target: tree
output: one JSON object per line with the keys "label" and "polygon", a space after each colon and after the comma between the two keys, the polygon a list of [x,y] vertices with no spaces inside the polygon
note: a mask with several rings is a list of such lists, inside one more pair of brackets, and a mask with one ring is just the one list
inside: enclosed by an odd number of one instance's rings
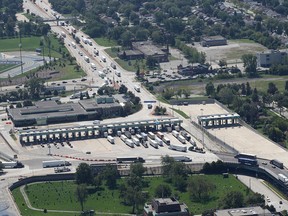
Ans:
{"label": "tree", "polygon": [[102,184],[102,176],[103,175],[99,174],[95,176],[93,180],[93,184],[92,182],[93,185],[96,189],[100,187]]}
{"label": "tree", "polygon": [[223,198],[221,202],[221,208],[228,208],[226,209],[233,208],[238,208],[243,207],[244,203],[244,198],[243,194],[239,191],[229,191]]}
{"label": "tree", "polygon": [[119,93],[122,94],[126,94],[128,90],[128,88],[124,85],[122,84],[119,89]]}
{"label": "tree", "polygon": [[288,91],[288,81],[286,81],[285,84],[285,91]]}
{"label": "tree", "polygon": [[209,198],[209,194],[215,189],[215,185],[211,182],[207,181],[203,176],[194,176],[193,178],[189,179],[188,186],[188,190],[190,197],[199,201],[204,201],[208,199]]}
{"label": "tree", "polygon": [[21,102],[19,102],[16,104],[16,108],[21,108],[22,106]]}
{"label": "tree", "polygon": [[154,69],[155,66],[157,62],[157,60],[155,60],[152,56],[148,56],[146,59],[146,64],[149,69]]}
{"label": "tree", "polygon": [[44,89],[44,79],[36,77],[33,77],[29,79],[26,83],[28,86],[28,90],[30,95],[32,99],[39,99],[41,91]]}
{"label": "tree", "polygon": [[267,93],[273,95],[278,92],[278,89],[274,83],[270,82],[268,85]]}
{"label": "tree", "polygon": [[224,59],[220,59],[218,65],[222,68],[227,66],[227,61]]}
{"label": "tree", "polygon": [[211,82],[207,83],[205,88],[206,90],[206,95],[211,96],[213,96],[215,93],[215,89],[214,84],[210,81]]}
{"label": "tree", "polygon": [[242,55],[242,60],[244,64],[245,72],[247,73],[248,77],[255,77],[257,74],[257,59],[255,55],[251,54],[246,54]]}
{"label": "tree", "polygon": [[135,164],[131,164],[130,169],[130,174],[133,174],[139,177],[142,177],[145,172],[146,172],[147,168],[146,169],[143,165],[143,163],[133,163]]}
{"label": "tree", "polygon": [[82,211],[84,210],[84,204],[87,199],[88,196],[87,187],[85,184],[80,184],[79,186],[78,184],[75,192],[76,198],[80,203]]}
{"label": "tree", "polygon": [[167,184],[159,184],[155,189],[155,197],[159,197],[163,198],[170,197],[172,193],[171,187]]}
{"label": "tree", "polygon": [[92,172],[90,166],[86,163],[80,163],[76,170],[76,180],[77,184],[91,184],[93,180]]}
{"label": "tree", "polygon": [[232,102],[234,98],[234,94],[231,88],[225,87],[223,88],[222,88],[218,94],[219,98],[220,96],[220,101],[229,106]]}
{"label": "tree", "polygon": [[103,180],[107,181],[106,182],[106,186],[107,185],[109,189],[112,189],[116,188],[118,175],[117,167],[115,166],[111,166],[113,165],[108,164],[103,171]]}

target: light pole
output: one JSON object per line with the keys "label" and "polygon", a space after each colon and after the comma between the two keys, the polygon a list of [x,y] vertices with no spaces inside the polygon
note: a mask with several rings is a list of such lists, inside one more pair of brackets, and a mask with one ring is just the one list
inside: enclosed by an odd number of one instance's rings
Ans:
{"label": "light pole", "polygon": [[22,53],[22,43],[21,30],[19,33],[20,39],[19,48],[20,54],[20,58],[21,70],[21,74],[23,74],[23,68]]}
{"label": "light pole", "polygon": [[[204,146],[204,128],[202,120],[201,119],[202,133],[202,142]],[[203,110],[201,107],[201,118],[203,115]]]}

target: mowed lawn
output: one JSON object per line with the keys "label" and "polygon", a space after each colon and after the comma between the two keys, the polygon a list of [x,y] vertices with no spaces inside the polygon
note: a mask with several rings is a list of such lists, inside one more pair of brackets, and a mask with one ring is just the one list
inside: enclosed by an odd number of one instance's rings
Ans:
{"label": "mowed lawn", "polygon": [[[49,209],[58,210],[70,210],[80,211],[80,205],[76,200],[75,194],[76,184],[71,181],[65,181],[61,182],[47,182],[28,185],[25,190],[33,207],[42,209],[47,208],[49,216]],[[205,210],[215,208],[217,208],[221,199],[225,196],[227,192],[234,190],[243,192],[245,198],[247,187],[237,180],[233,175],[229,175],[229,178],[223,178],[222,175],[205,175],[204,177],[215,184],[216,188],[211,195],[209,201],[202,203],[196,202],[192,202],[188,193],[188,192],[181,193],[172,187],[172,194],[179,196],[179,200],[186,203],[189,208],[189,210],[195,214],[200,214]],[[89,189],[89,196],[85,204],[85,209],[93,209],[99,212],[124,213],[131,213],[132,207],[130,206],[125,206],[121,201],[119,190],[109,190],[103,186],[101,190],[96,191],[92,185]],[[148,202],[154,195],[155,189],[159,184],[164,183],[163,177],[150,177],[145,179],[148,183],[148,187],[143,189],[143,191],[147,191],[149,195]],[[32,210],[28,210],[18,188],[12,192],[23,216],[30,215],[39,215],[28,213]],[[122,179],[118,180],[118,185],[124,180]],[[58,213],[58,215],[65,215],[67,214]],[[189,177],[194,179],[194,176]]]}
{"label": "mowed lawn", "polygon": [[[40,41],[44,38],[40,37],[32,36],[30,37],[24,37],[21,39],[22,43],[22,51],[30,51],[35,52],[36,48],[41,48],[40,43]],[[2,39],[0,45],[0,52],[10,52],[19,51],[19,46],[20,42],[19,38],[14,38],[12,39]],[[59,44],[58,40],[55,36],[51,35],[52,36],[49,36],[51,42],[50,45],[50,53],[52,57],[59,58],[62,56],[59,52],[59,47],[61,47],[61,50],[66,52],[68,54],[68,50],[63,46]],[[49,54],[49,48],[48,41],[44,39],[44,56],[48,56]]]}

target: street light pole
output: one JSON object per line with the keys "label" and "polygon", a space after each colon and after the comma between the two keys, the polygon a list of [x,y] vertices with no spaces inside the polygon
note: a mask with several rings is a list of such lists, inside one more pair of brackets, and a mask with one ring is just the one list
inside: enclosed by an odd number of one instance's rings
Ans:
{"label": "street light pole", "polygon": [[[204,128],[203,123],[201,120],[202,132],[202,142],[204,146]],[[203,110],[201,107],[201,118],[203,115]]]}
{"label": "street light pole", "polygon": [[20,63],[21,65],[20,64],[21,68],[21,74],[23,74],[23,68],[22,53],[22,40],[21,31],[19,32],[20,40],[19,46],[20,56]]}

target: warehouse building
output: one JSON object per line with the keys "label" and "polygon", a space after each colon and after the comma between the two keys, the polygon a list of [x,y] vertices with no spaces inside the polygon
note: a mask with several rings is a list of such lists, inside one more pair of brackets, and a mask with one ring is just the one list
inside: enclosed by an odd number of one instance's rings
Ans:
{"label": "warehouse building", "polygon": [[256,53],[257,61],[257,66],[260,67],[269,67],[274,64],[279,64],[283,62],[287,57],[287,51],[285,50],[279,51],[281,50],[269,50],[265,51]]}
{"label": "warehouse building", "polygon": [[257,207],[247,207],[243,208],[231,209],[217,210],[214,214],[214,216],[265,216],[271,216],[273,215],[270,211],[259,206],[255,206]]}
{"label": "warehouse building", "polygon": [[227,39],[221,36],[210,36],[208,37],[203,37],[201,41],[201,45],[204,47],[217,46],[227,45]]}
{"label": "warehouse building", "polygon": [[146,204],[145,203],[143,215],[146,216],[150,215],[152,214],[154,216],[189,216],[189,211],[187,206],[185,203],[181,203],[177,200],[174,198],[154,198],[153,200],[152,198],[152,203]]}
{"label": "warehouse building", "polygon": [[35,125],[42,125],[71,122],[100,119],[104,118],[120,116],[122,112],[122,106],[114,101],[114,99],[110,97],[107,99],[102,98],[100,99],[101,103],[97,103],[97,99],[81,100],[77,103],[59,104],[54,101],[43,101],[35,102],[34,106],[18,108],[8,109],[8,115],[11,119],[16,127],[28,126]]}

